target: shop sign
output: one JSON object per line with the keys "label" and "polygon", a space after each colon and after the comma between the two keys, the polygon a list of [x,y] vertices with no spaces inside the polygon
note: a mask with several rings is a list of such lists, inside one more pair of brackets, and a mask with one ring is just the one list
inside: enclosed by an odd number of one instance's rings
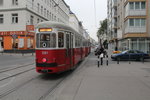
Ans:
{"label": "shop sign", "polygon": [[29,32],[33,32],[35,28],[34,29],[34,25],[26,25],[26,30]]}
{"label": "shop sign", "polygon": [[14,34],[12,35],[13,39],[16,39],[18,37],[16,36],[18,35]]}
{"label": "shop sign", "polygon": [[0,32],[0,35],[6,35],[11,36],[15,34],[18,35],[24,35],[25,33],[25,31],[8,31],[4,32]]}

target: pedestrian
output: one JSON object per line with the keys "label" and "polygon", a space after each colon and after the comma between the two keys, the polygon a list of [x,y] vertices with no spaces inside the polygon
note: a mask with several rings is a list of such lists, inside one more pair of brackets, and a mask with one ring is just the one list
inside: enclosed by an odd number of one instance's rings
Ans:
{"label": "pedestrian", "polygon": [[[105,51],[106,52],[103,47],[104,46],[101,46],[97,48],[95,54],[97,57],[98,55],[98,59],[100,58],[101,65],[103,65],[103,59],[105,55]],[[98,67],[99,65],[99,60],[98,61]]]}

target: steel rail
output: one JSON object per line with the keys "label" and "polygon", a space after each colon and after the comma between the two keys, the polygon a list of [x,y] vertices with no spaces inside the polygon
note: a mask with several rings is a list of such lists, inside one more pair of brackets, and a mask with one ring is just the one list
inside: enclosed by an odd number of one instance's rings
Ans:
{"label": "steel rail", "polygon": [[[13,70],[18,69],[24,67],[28,67],[29,65],[33,65],[35,63],[31,63],[29,64],[23,65],[11,68],[9,67],[0,69],[0,73],[1,73]],[[5,71],[5,69],[6,69],[6,70]]]}

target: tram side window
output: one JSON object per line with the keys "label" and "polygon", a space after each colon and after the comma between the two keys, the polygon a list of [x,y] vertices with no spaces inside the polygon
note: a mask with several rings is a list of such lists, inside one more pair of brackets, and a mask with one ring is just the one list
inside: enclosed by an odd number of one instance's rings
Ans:
{"label": "tram side window", "polygon": [[66,34],[66,48],[69,49],[69,34]]}
{"label": "tram side window", "polygon": [[60,48],[64,47],[64,33],[60,32],[58,34],[58,47]]}
{"label": "tram side window", "polygon": [[37,34],[36,37],[36,47],[39,48],[39,34]]}
{"label": "tram side window", "polygon": [[56,48],[56,34],[54,33],[50,35],[52,36],[51,37],[50,46],[54,48],[55,46]]}

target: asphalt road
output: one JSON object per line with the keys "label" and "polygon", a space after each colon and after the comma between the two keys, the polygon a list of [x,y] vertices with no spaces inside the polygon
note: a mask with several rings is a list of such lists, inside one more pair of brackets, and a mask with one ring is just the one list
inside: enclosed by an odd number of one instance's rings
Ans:
{"label": "asphalt road", "polygon": [[80,63],[79,67],[72,72],[66,72],[62,74],[58,75],[39,74],[35,70],[34,60],[34,56],[28,55],[24,56],[18,55],[0,55],[0,68],[9,67],[6,69],[14,68],[19,65],[19,66],[23,64],[25,66],[14,69],[9,70],[3,69],[5,71],[0,70],[0,100],[150,100],[150,95],[149,97],[150,89],[150,61],[143,62],[145,63],[134,61],[121,61],[118,65],[116,61],[112,61],[109,57],[109,66],[106,66],[106,59],[104,59],[104,65],[97,68],[97,58],[92,52],[85,60]]}
{"label": "asphalt road", "polygon": [[2,54],[4,55],[0,54],[0,70],[4,69],[11,68],[18,66],[24,65],[27,64],[31,64],[32,63],[33,64],[35,60],[34,56],[33,56],[30,54],[25,54],[23,57],[22,54]]}

